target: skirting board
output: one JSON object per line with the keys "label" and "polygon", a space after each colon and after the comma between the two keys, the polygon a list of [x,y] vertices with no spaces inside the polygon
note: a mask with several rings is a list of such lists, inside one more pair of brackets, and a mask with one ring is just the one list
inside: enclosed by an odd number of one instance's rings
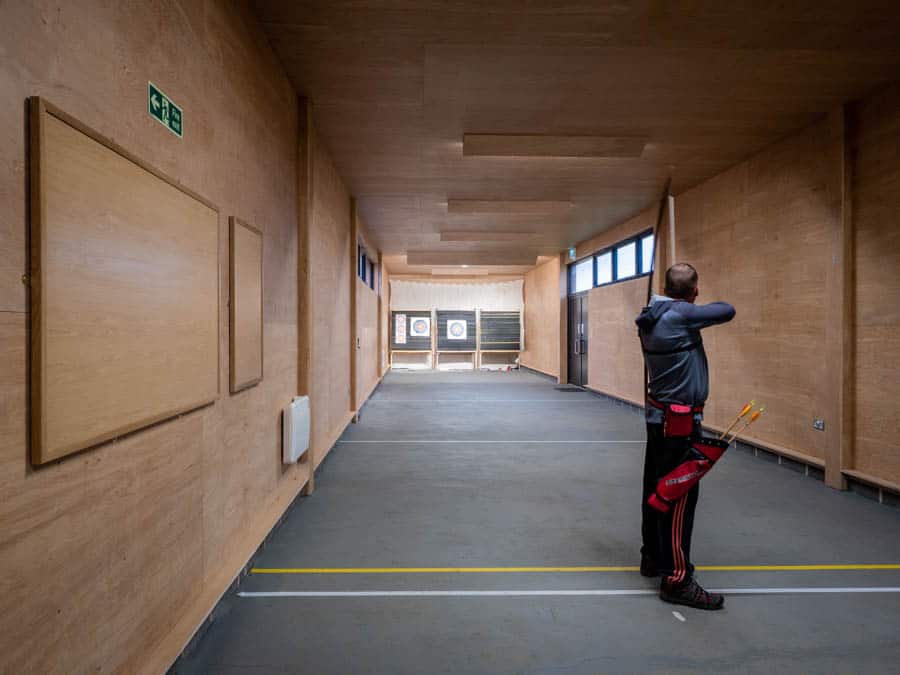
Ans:
{"label": "skirting board", "polygon": [[643,403],[638,402],[622,397],[599,390],[593,388],[584,384],[584,389],[598,396],[612,400],[620,404],[631,407],[637,410],[643,411],[644,407]]}
{"label": "skirting board", "polygon": [[[879,503],[900,504],[900,485],[860,471],[846,469],[841,472],[850,483],[860,483],[873,489],[874,493],[869,495]],[[854,489],[854,491],[863,494],[868,494],[863,490]]]}
{"label": "skirting board", "polygon": [[520,361],[520,367],[546,376],[555,379],[553,380],[558,380],[559,378],[558,374],[549,372],[542,369],[531,366],[524,362]]}

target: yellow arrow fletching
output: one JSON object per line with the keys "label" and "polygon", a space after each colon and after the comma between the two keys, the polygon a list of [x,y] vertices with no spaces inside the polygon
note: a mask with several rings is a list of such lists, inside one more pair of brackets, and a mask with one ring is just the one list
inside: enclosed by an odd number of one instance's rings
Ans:
{"label": "yellow arrow fletching", "polygon": [[744,406],[739,414],[739,417],[743,417],[751,411],[755,404],[755,400],[751,400],[749,403]]}
{"label": "yellow arrow fletching", "polygon": [[766,407],[762,407],[752,414],[750,418],[749,423],[753,423],[754,422],[764,413]]}

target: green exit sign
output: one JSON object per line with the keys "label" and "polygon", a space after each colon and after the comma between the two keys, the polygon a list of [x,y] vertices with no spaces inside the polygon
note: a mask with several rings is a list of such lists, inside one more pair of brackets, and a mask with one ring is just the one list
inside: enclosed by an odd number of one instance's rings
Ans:
{"label": "green exit sign", "polygon": [[154,118],[180,138],[183,136],[183,116],[182,109],[173,103],[171,99],[167,96],[152,83],[148,83],[148,108],[150,116]]}

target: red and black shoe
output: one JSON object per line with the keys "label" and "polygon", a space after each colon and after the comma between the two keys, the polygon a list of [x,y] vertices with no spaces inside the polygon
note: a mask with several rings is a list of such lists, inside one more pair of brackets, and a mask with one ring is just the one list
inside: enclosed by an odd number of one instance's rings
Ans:
{"label": "red and black shoe", "polygon": [[660,598],[666,602],[683,605],[704,610],[718,610],[724,607],[724,596],[720,594],[707,592],[692,578],[685,584],[672,588],[664,580],[660,587]]}

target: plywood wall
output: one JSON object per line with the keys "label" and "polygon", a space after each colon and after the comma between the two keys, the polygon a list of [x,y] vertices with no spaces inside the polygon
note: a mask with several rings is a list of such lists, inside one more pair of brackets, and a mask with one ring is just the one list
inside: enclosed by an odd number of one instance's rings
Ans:
{"label": "plywood wall", "polygon": [[856,264],[855,327],[857,339],[855,389],[856,394],[855,419],[856,444],[853,468],[900,485],[900,416],[897,412],[897,402],[900,398],[900,378],[897,365],[900,361],[900,156],[896,150],[900,145],[900,88],[896,86],[858,104],[854,111],[853,213],[856,232]]}
{"label": "plywood wall", "polygon": [[312,210],[309,231],[310,296],[312,308],[310,397],[312,416],[311,445],[316,466],[323,460],[352,416],[350,390],[350,319],[351,305],[350,300],[352,273],[356,263],[355,255],[351,261],[351,196],[322,142],[313,142],[313,185]]}
{"label": "plywood wall", "polygon": [[560,357],[560,292],[559,287],[560,263],[558,258],[553,258],[525,274],[524,282],[524,348],[520,358],[522,365],[556,377],[559,377]]}
{"label": "plywood wall", "polygon": [[356,352],[357,358],[357,385],[356,400],[362,404],[374,388],[380,378],[378,344],[379,319],[378,314],[378,296],[372,289],[357,277],[355,288],[357,295],[356,309],[357,313],[357,325],[358,348]]}
{"label": "plywood wall", "polygon": [[589,332],[588,361],[588,387],[633,402],[643,404],[643,360],[634,320],[646,302],[647,278],[638,279],[592,289],[588,294],[588,328]]}
{"label": "plywood wall", "polygon": [[[173,652],[161,647],[174,626],[185,640],[278,515],[307,479],[307,465],[283,468],[280,462],[280,409],[295,391],[297,362],[296,201],[297,110],[295,94],[252,17],[240,4],[214,1],[125,3],[76,0],[51,6],[37,3],[0,3],[3,57],[0,61],[0,489],[0,586],[5,611],[0,612],[0,653],[4,672],[29,673],[164,671]],[[220,207],[220,400],[215,404],[35,471],[28,464],[26,389],[28,303],[21,277],[26,268],[26,160],[25,99],[33,94],[43,96]],[[239,214],[264,231],[265,378],[259,386],[228,396],[227,214]],[[185,110],[184,138],[180,140],[147,115],[147,80],[153,80]]]}
{"label": "plywood wall", "polygon": [[379,252],[370,237],[364,223],[357,218],[358,225],[357,242],[364,250],[369,260],[374,261],[379,270],[376,274],[376,285],[374,290],[358,276],[354,257],[353,278],[354,283],[356,320],[355,326],[357,339],[355,353],[356,362],[355,381],[356,389],[354,398],[360,409],[382,376],[381,358],[379,333],[383,317],[378,313],[383,311],[381,294],[386,272]]}
{"label": "plywood wall", "polygon": [[826,417],[829,393],[824,358],[826,327],[826,272],[832,263],[829,239],[834,217],[828,190],[831,168],[825,158],[832,156],[827,124],[823,122],[772,146],[747,161],[676,198],[676,258],[695,264],[700,275],[700,302],[723,299],[735,305],[738,317],[730,324],[705,331],[704,338],[710,362],[711,392],[706,418],[712,425],[727,426],[737,410],[752,397],[767,406],[767,415],[755,428],[755,438],[823,459],[825,436],[812,428],[813,417]]}
{"label": "plywood wall", "polygon": [[[826,366],[821,357],[825,342],[825,273],[831,259],[827,244],[833,214],[828,195],[830,139],[824,122],[772,146],[752,158],[676,197],[676,260],[692,263],[700,272],[700,302],[727,300],[737,307],[737,319],[730,324],[703,332],[710,363],[711,391],[706,417],[709,424],[727,426],[735,411],[752,397],[767,405],[769,412],[754,430],[758,441],[822,459],[825,436],[812,428],[812,417],[823,417],[827,407]],[[589,387],[640,403],[642,369],[633,320],[646,300],[646,278],[591,290],[590,297]],[[581,256],[653,226],[657,211],[655,206],[577,248]]]}
{"label": "plywood wall", "polygon": [[387,370],[389,363],[390,339],[390,284],[391,274],[382,257],[381,278],[380,313],[379,321],[381,334],[379,361],[379,376],[383,375]]}

